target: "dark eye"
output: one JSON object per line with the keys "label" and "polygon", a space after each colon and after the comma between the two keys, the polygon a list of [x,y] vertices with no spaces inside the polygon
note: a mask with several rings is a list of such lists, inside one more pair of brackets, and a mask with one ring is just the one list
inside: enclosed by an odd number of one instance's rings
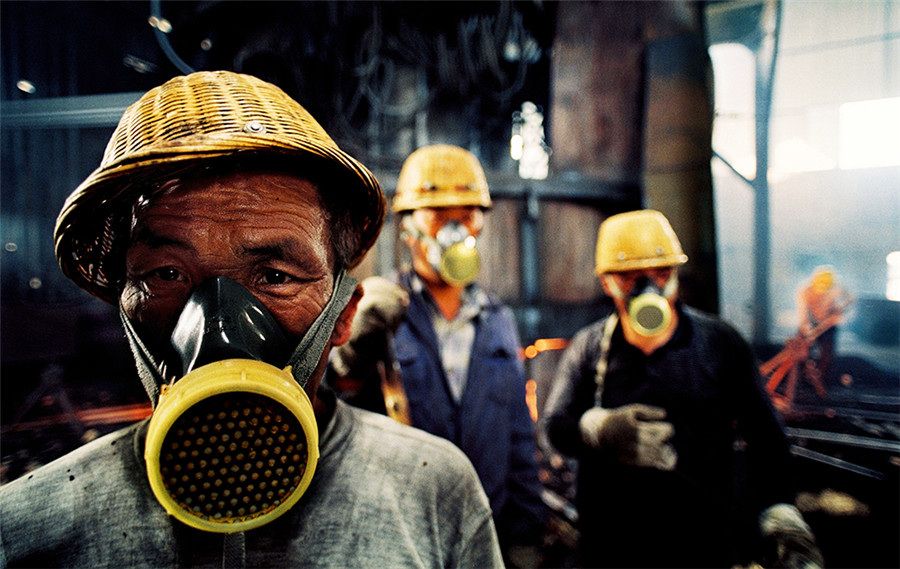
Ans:
{"label": "dark eye", "polygon": [[181,276],[178,270],[172,267],[161,267],[163,268],[156,269],[150,273],[150,276],[153,277],[159,278],[160,280],[170,282],[179,280],[180,276]]}
{"label": "dark eye", "polygon": [[263,280],[266,285],[280,285],[288,282],[292,279],[287,273],[274,269],[268,269],[263,274]]}

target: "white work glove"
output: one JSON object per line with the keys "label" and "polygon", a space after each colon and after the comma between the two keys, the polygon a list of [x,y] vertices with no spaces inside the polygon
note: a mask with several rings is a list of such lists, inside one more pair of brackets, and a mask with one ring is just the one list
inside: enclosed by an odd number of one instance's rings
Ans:
{"label": "white work glove", "polygon": [[612,454],[618,461],[635,466],[655,468],[666,471],[674,470],[678,458],[674,448],[669,442],[674,435],[674,428],[671,423],[664,421],[667,411],[658,407],[636,403],[612,409],[594,407],[583,414],[579,422],[580,431],[584,442],[591,447]]}
{"label": "white work glove", "polygon": [[388,335],[397,329],[409,305],[409,295],[402,287],[382,277],[375,276],[364,279],[361,283],[364,292],[351,325],[351,332],[349,341],[333,350],[332,364],[339,375],[356,377],[380,360],[388,360],[387,341]]}
{"label": "white work glove", "polygon": [[791,504],[780,503],[771,506],[761,513],[759,520],[760,528],[766,548],[761,561],[764,567],[796,569],[821,569],[824,565],[822,554],[816,544],[814,535],[798,509]]}

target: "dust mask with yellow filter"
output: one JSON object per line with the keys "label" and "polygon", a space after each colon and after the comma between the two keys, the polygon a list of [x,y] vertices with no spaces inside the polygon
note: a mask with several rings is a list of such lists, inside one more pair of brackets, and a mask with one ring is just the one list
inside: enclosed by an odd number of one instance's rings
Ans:
{"label": "dust mask with yellow filter", "polygon": [[211,532],[235,533],[263,526],[286,512],[300,499],[312,479],[318,457],[318,431],[312,405],[304,387],[321,359],[336,321],[352,295],[356,282],[342,272],[336,278],[332,298],[294,349],[269,311],[241,284],[223,277],[208,280],[196,289],[184,307],[170,339],[172,352],[160,358],[147,349],[123,311],[122,317],[143,383],[156,403],[147,428],[144,456],[151,490],[168,513],[188,526]]}
{"label": "dust mask with yellow filter", "polygon": [[404,216],[403,225],[403,231],[410,235],[424,244],[428,263],[447,284],[464,287],[474,282],[481,268],[481,259],[480,254],[476,247],[477,241],[475,236],[471,235],[466,227],[458,221],[451,221],[445,224],[437,233],[435,237],[426,234],[415,225],[412,216]]}
{"label": "dust mask with yellow filter", "polygon": [[678,280],[676,271],[672,271],[671,275],[662,288],[657,285],[651,277],[644,276],[636,280],[630,291],[623,291],[610,275],[605,275],[605,281],[614,298],[623,301],[628,312],[622,317],[627,319],[629,325],[640,336],[651,338],[664,333],[668,330],[673,318],[673,310],[672,305],[678,290]]}

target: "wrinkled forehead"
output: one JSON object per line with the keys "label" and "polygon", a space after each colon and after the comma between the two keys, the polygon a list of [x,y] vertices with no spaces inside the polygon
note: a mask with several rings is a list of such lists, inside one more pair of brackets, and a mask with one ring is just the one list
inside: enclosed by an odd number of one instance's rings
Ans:
{"label": "wrinkled forehead", "polygon": [[316,210],[316,214],[326,219],[330,217],[323,203],[318,184],[303,176],[276,171],[261,170],[229,173],[207,173],[195,176],[184,176],[167,179],[137,196],[131,207],[131,228],[148,211],[163,204],[175,204],[174,207],[226,207],[237,210],[251,210],[278,209],[278,204],[295,202],[300,199]]}

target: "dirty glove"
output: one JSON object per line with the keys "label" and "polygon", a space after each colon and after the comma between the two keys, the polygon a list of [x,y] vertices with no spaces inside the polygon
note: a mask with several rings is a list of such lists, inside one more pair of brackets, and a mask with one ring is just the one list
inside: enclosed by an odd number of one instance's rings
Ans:
{"label": "dirty glove", "polygon": [[536,545],[513,544],[507,548],[505,557],[507,569],[534,569],[542,566],[544,557],[540,547]]}
{"label": "dirty glove", "polygon": [[397,329],[409,305],[409,294],[401,287],[382,277],[375,276],[364,279],[361,283],[364,293],[359,302],[356,314],[352,322],[350,339],[344,344],[335,348],[332,361],[335,370],[342,376],[361,376],[378,361],[388,359],[387,337]]}
{"label": "dirty glove", "polygon": [[671,423],[664,421],[667,411],[658,407],[635,403],[612,409],[594,407],[583,414],[579,422],[580,431],[584,442],[591,447],[612,454],[618,461],[635,466],[655,468],[668,471],[673,470],[677,461],[677,456],[673,446],[669,442],[674,435],[674,429]]}
{"label": "dirty glove", "polygon": [[771,506],[763,511],[759,518],[760,530],[764,540],[765,550],[760,561],[764,567],[796,569],[820,569],[825,565],[822,555],[816,544],[814,535],[798,509],[791,504],[781,503]]}

